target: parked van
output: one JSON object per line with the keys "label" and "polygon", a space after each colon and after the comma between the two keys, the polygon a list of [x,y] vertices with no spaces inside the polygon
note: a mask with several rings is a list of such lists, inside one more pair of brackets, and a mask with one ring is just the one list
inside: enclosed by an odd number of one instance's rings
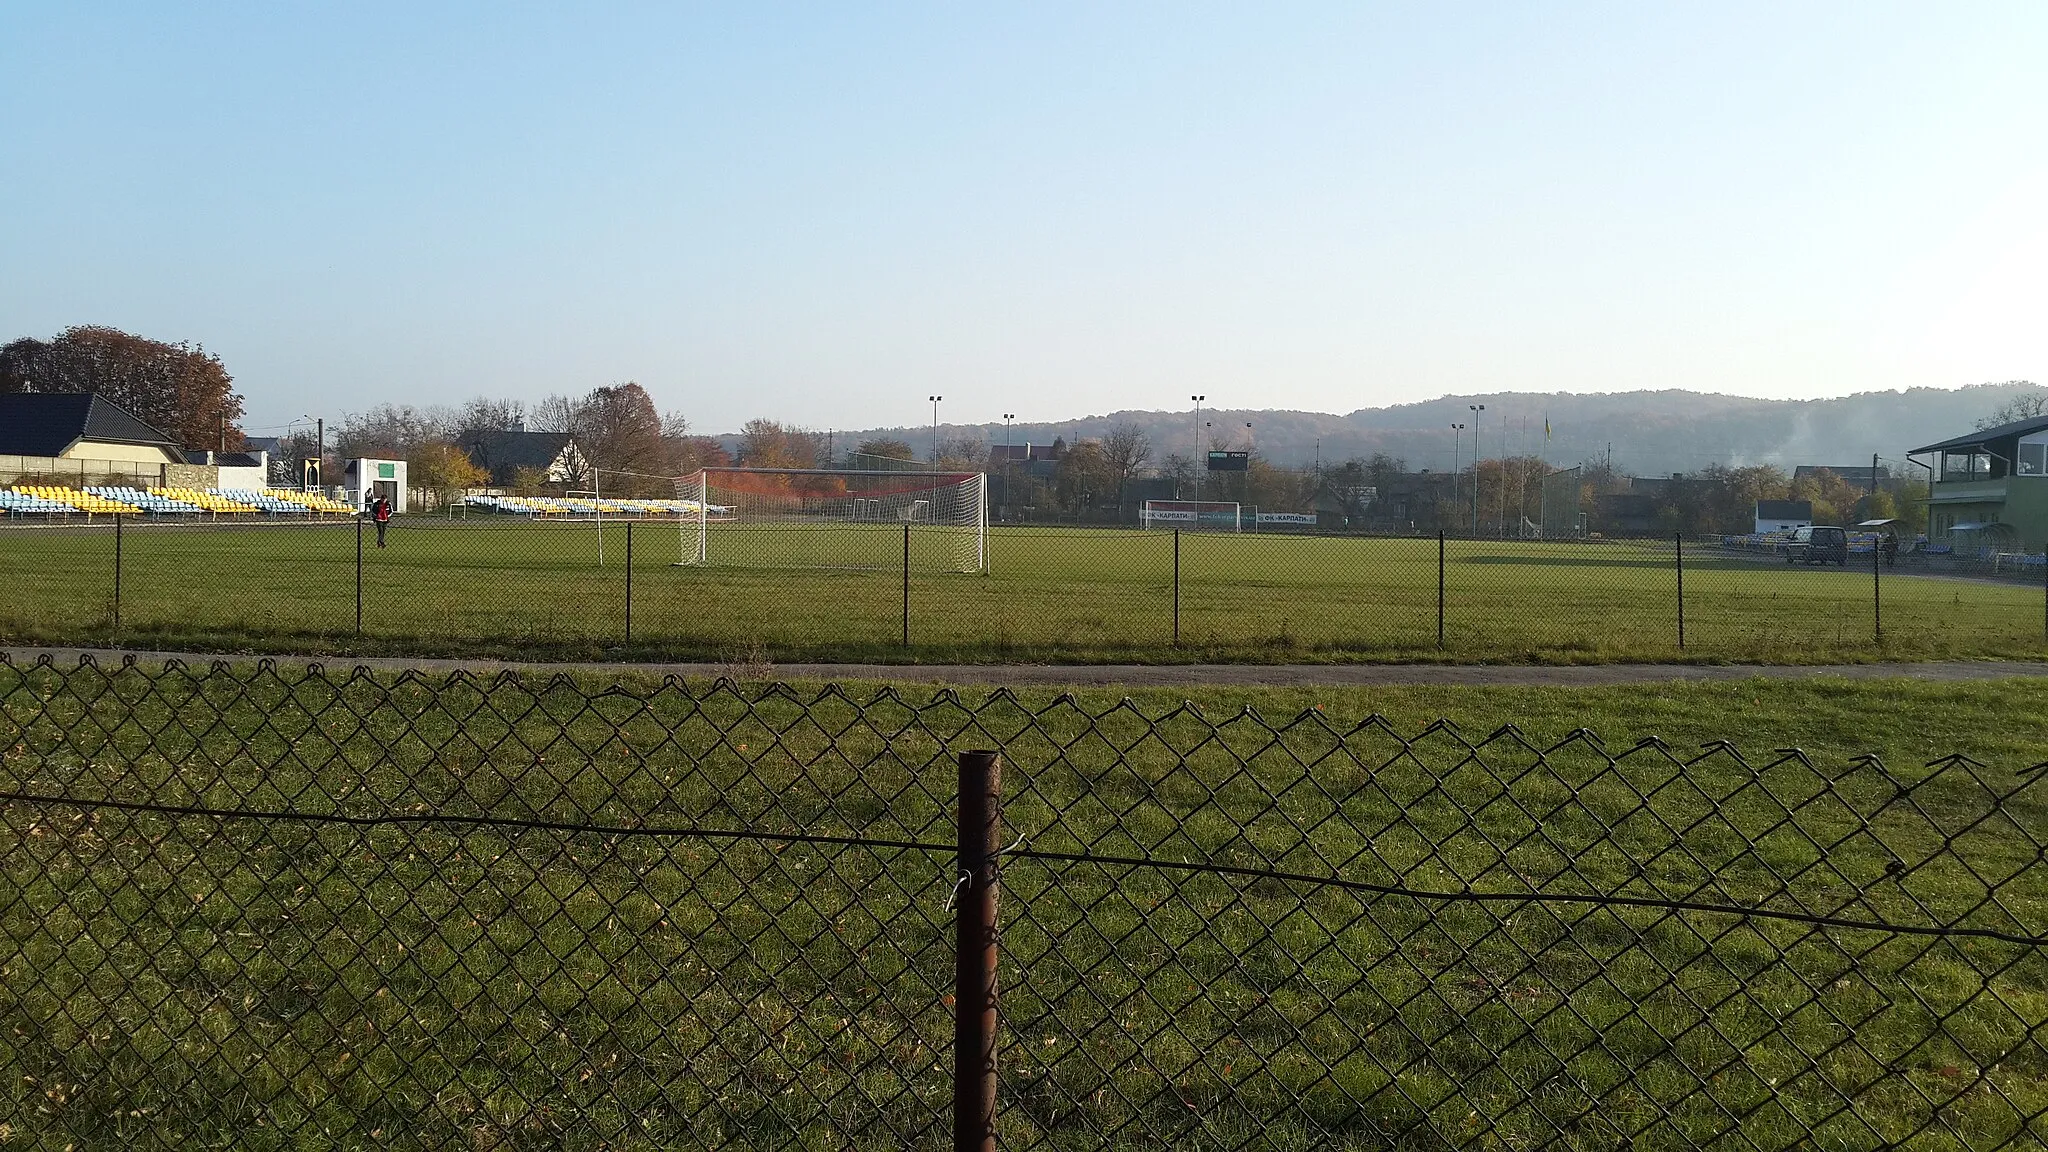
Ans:
{"label": "parked van", "polygon": [[1833,562],[1845,567],[1848,559],[1847,533],[1844,528],[1832,526],[1805,526],[1794,529],[1785,546],[1787,564],[1808,564]]}

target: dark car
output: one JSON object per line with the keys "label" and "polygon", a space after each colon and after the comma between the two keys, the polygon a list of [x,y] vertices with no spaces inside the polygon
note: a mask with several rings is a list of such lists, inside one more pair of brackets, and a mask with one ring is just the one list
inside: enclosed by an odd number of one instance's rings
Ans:
{"label": "dark car", "polygon": [[1848,559],[1848,543],[1845,528],[1831,526],[1807,526],[1794,529],[1785,546],[1786,563],[1801,563],[1808,564],[1833,562],[1845,567]]}

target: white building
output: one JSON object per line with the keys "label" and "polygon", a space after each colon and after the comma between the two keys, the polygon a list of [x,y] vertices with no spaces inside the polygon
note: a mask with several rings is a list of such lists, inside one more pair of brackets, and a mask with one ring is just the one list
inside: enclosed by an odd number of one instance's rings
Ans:
{"label": "white building", "polygon": [[1811,502],[1802,500],[1758,500],[1754,506],[1755,528],[1757,534],[1787,532],[1799,527],[1809,526],[1813,523]]}
{"label": "white building", "polygon": [[407,512],[407,464],[401,460],[365,459],[348,460],[344,470],[345,499],[359,510],[365,508],[371,500],[381,496],[389,501],[394,512]]}

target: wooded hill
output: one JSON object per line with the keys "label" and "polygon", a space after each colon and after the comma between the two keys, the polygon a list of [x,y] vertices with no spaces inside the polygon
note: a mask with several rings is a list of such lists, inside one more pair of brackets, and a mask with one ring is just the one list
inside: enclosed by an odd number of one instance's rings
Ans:
{"label": "wooded hill", "polygon": [[[1120,411],[1057,422],[1015,423],[1009,433],[1013,443],[1100,438],[1119,422],[1137,424],[1151,439],[1155,468],[1169,452],[1188,455],[1211,439],[1242,449],[1250,438],[1262,456],[1282,466],[1308,465],[1319,456],[1325,465],[1382,451],[1405,460],[1412,469],[1446,470],[1452,465],[1454,423],[1465,423],[1457,448],[1460,463],[1472,460],[1473,426],[1481,429],[1481,456],[1532,455],[1558,466],[1601,460],[1611,451],[1615,469],[1640,476],[1692,471],[1707,465],[1777,464],[1788,472],[1800,464],[1867,465],[1873,452],[1895,459],[1917,445],[1966,431],[2022,393],[2048,397],[2048,389],[2025,381],[1947,389],[1923,388],[1793,402],[1675,390],[1598,394],[1501,393],[1445,397],[1420,403],[1359,409],[1345,415],[1289,410],[1203,409],[1206,436],[1198,441],[1193,411]],[[933,430],[927,425],[835,432],[840,454],[862,439],[901,438],[922,457],[929,451]],[[941,439],[979,436],[991,443],[1003,443],[1004,428],[994,425],[941,424]],[[1487,405],[1483,415],[1469,410],[1474,403]],[[1546,417],[1552,428],[1547,444],[1543,432]]]}

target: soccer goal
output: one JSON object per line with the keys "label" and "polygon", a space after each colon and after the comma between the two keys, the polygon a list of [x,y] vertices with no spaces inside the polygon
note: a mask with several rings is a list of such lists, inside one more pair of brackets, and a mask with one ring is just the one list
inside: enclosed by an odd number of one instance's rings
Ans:
{"label": "soccer goal", "polygon": [[1234,502],[1168,500],[1146,500],[1141,510],[1141,525],[1147,529],[1175,529],[1238,532],[1242,521],[1240,503]]}
{"label": "soccer goal", "polygon": [[676,480],[676,493],[684,508],[680,564],[895,570],[905,565],[906,530],[911,568],[920,571],[985,573],[988,569],[986,476],[982,473],[743,468],[706,469]]}

